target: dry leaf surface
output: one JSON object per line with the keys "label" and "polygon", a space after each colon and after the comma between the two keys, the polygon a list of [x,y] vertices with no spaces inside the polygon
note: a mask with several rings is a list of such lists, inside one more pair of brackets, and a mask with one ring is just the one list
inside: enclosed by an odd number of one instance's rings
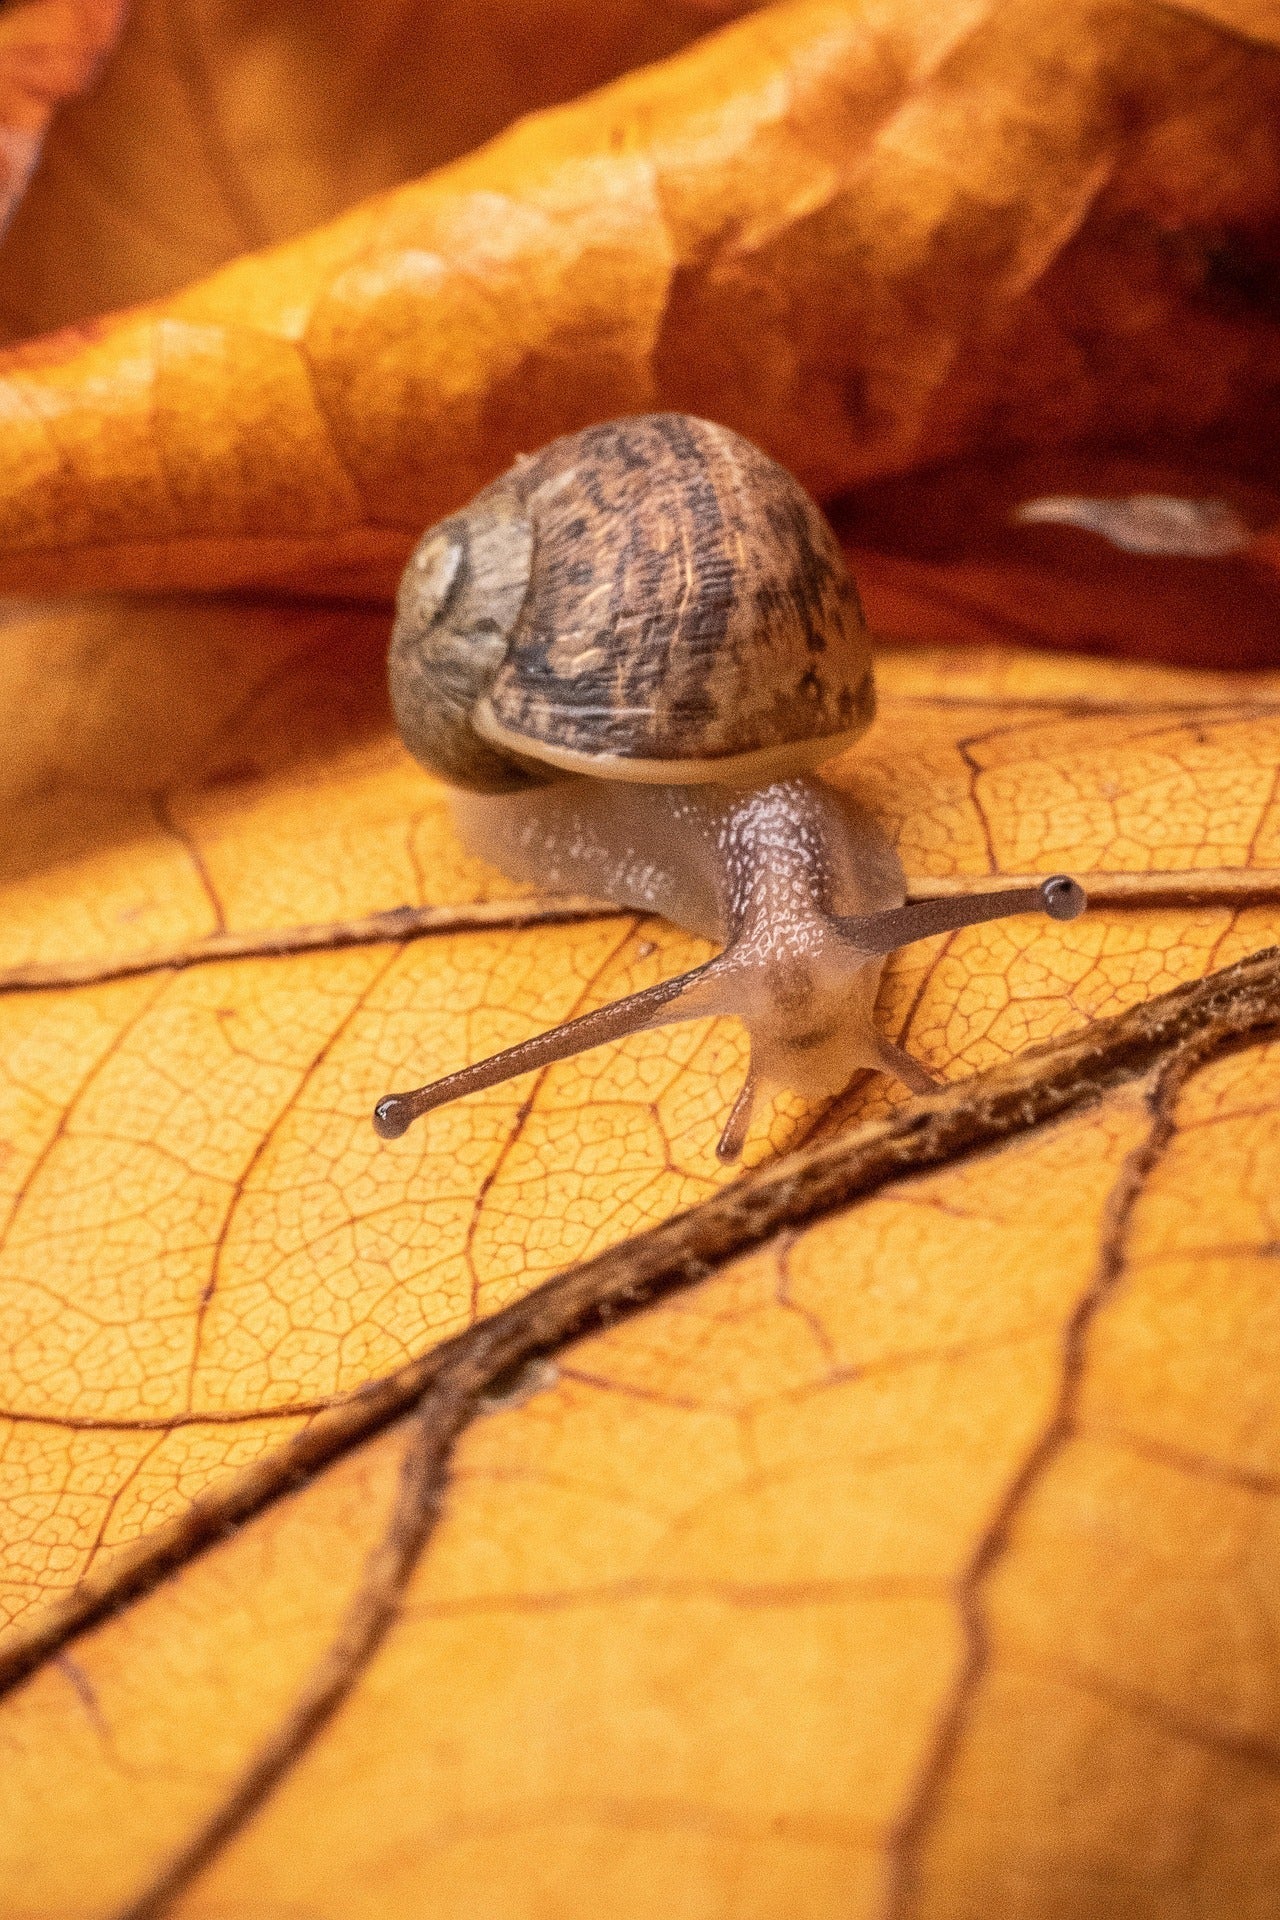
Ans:
{"label": "dry leaf surface", "polygon": [[93,81],[100,62],[114,44],[125,16],[127,0],[20,0],[5,7],[0,23],[0,234],[4,230],[37,162],[50,118],[63,101],[80,93]]}
{"label": "dry leaf surface", "polygon": [[287,586],[387,593],[412,538],[514,457],[564,430],[619,413],[672,405],[726,420],[777,454],[823,497],[941,463],[1102,444],[1266,484],[1280,353],[1274,297],[1280,79],[1275,14],[1262,4],[1165,7],[1143,0],[951,0],[937,7],[794,0],[727,27],[677,57],[521,123],[488,147],[288,244],[248,257],[170,300],[13,350],[0,381],[9,462],[0,489],[0,580],[9,588]]}
{"label": "dry leaf surface", "polygon": [[[813,1920],[1273,1916],[1276,1877],[1274,1266],[1280,958],[1235,966],[1280,939],[1280,679],[1049,659],[1010,647],[884,654],[878,726],[835,772],[890,828],[917,888],[1071,867],[1098,896],[1080,922],[991,924],[906,950],[889,967],[878,1017],[949,1086],[926,1111],[872,1079],[818,1117],[785,1100],[761,1116],[735,1186],[712,1152],[745,1057],[728,1021],[645,1035],[440,1112],[391,1149],[372,1135],[372,1101],[696,962],[706,949],[663,923],[529,895],[462,855],[443,798],[395,742],[381,681],[387,617],[357,606],[173,600],[8,606],[0,639],[0,800],[11,828],[0,861],[0,1907],[18,1920],[431,1913],[529,1920],[591,1906],[607,1920]],[[840,6],[804,0],[512,133],[469,160],[160,304],[14,353],[0,372],[10,471],[0,485],[0,578],[26,584],[388,586],[407,541],[520,448],[600,414],[670,403],[727,417],[835,494],[878,630],[934,640],[1012,638],[1194,659],[1276,660],[1274,538],[1218,560],[1110,559],[1075,529],[1008,526],[1017,502],[1046,491],[1219,493],[1251,530],[1273,521],[1276,17],[1260,4]],[[679,41],[717,10],[593,9],[569,69],[436,112],[405,83],[406,10],[371,15],[328,130],[332,26],[271,15],[292,84],[281,89],[244,14],[141,7],[103,91],[70,116],[0,263],[0,303],[87,302],[111,251],[132,298],[472,142],[520,109]],[[176,141],[201,150],[165,228],[119,110],[146,73]],[[24,279],[42,194],[55,231],[98,230],[66,271]],[[396,79],[358,180],[345,145],[390,71]],[[435,25],[496,43],[500,9]],[[113,198],[141,215],[129,246],[100,217]]]}
{"label": "dry leaf surface", "polygon": [[[708,1915],[1269,1913],[1275,1872],[1274,1502],[1276,1431],[1267,1378],[1277,1359],[1270,1293],[1276,1049],[1265,1045],[1205,1063],[1182,1086],[1129,1084],[1080,1117],[879,1195],[718,1265],[692,1293],[560,1353],[466,1431],[452,1458],[439,1526],[415,1573],[397,1586],[395,1623],[337,1716],[289,1766],[275,1796],[192,1883],[171,1864],[224,1807],[335,1636],[361,1560],[374,1578],[412,1437],[396,1427],[46,1665],[6,1706],[6,1878],[20,1913],[474,1913],[521,1916],[576,1910],[588,1884],[594,1913]],[[1205,1138],[1257,1174],[1228,1245],[1219,1240]]]}
{"label": "dry leaf surface", "polygon": [[[90,95],[57,117],[28,200],[0,248],[0,330],[9,340],[70,325],[108,309],[162,296],[241,253],[286,238],[336,216],[357,201],[457,157],[529,111],[570,98],[635,66],[669,54],[718,21],[747,10],[748,0],[530,0],[419,4],[414,0],[377,0],[355,12],[336,2],[134,0],[119,47]],[[46,1],[9,10],[14,15],[91,15],[93,7]]]}
{"label": "dry leaf surface", "polygon": [[[371,1381],[418,1381],[539,1304],[534,1290],[722,1190],[712,1144],[744,1062],[730,1022],[650,1034],[437,1114],[393,1149],[372,1136],[371,1102],[410,1070],[425,1077],[697,959],[691,938],[627,914],[560,918],[459,854],[442,799],[391,735],[381,680],[386,617],[332,608],[106,601],[13,611],[4,643],[7,813],[3,967],[75,968],[80,985],[1,993],[6,1215],[0,1258],[8,1671],[37,1664],[0,1710],[5,1798],[0,1904],[17,1915],[399,1911],[558,1913],[589,1880],[605,1914],[927,1913],[1071,1913],[1268,1912],[1275,1733],[1265,1566],[1277,1440],[1269,1408],[1275,1059],[1262,1040],[1117,1083],[1097,1103],[849,1203],[825,1200],[700,1259],[694,1288],[575,1344],[531,1340],[466,1404],[436,1387],[433,1472],[423,1469],[422,1414],[392,1427]],[[1280,938],[1279,681],[988,652],[884,657],[881,721],[837,773],[885,819],[917,879],[1053,870],[1175,877],[1164,905],[1106,904],[1069,926],[1017,921],[956,934],[897,957],[879,1010],[886,1027],[953,1083],[1223,967]],[[436,910],[423,937],[175,967],[211,937],[345,923],[405,905]],[[290,1717],[335,1660],[347,1708],[307,1739]],[[874,1081],[819,1126],[837,1156],[843,1127],[893,1112]],[[1223,869],[1256,869],[1253,904],[1185,904]],[[117,1617],[72,1637],[76,1581],[102,1601],[140,1589]],[[795,1140],[810,1122],[794,1105],[763,1115],[750,1158]],[[247,1825],[246,1772],[276,1738],[280,1778]],[[200,1556],[193,1523],[258,1510],[236,1537]],[[370,1584],[400,1619],[367,1662]],[[418,1541],[436,1497],[446,1475],[444,1519],[419,1559]],[[291,1492],[308,1445],[328,1470]]]}

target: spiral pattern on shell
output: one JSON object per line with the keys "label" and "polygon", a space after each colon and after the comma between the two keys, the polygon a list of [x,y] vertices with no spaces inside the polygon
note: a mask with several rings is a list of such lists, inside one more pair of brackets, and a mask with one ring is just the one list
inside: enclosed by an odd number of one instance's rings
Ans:
{"label": "spiral pattern on shell", "polygon": [[835,753],[868,723],[874,710],[868,639],[858,596],[833,535],[816,505],[788,472],[736,432],[690,416],[668,413],[621,418],[562,437],[517,465],[420,541],[402,584],[389,665],[393,702],[406,745],[429,767],[456,783],[493,792],[568,771],[647,781],[749,781],[792,771]]}

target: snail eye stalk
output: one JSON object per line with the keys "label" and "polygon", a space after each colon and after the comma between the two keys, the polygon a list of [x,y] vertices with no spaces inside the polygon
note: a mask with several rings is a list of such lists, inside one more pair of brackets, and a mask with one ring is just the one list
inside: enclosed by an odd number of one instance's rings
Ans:
{"label": "snail eye stalk", "polygon": [[[732,985],[737,960],[732,944],[720,956],[697,968],[574,1019],[415,1090],[388,1094],[378,1101],[372,1119],[376,1131],[383,1140],[399,1139],[416,1119],[449,1102],[632,1034],[675,1022],[736,1010]],[[1072,920],[1085,910],[1087,899],[1078,882],[1061,874],[1032,887],[985,892],[921,902],[860,917],[832,917],[830,924],[845,942],[869,959],[945,931],[1039,910],[1060,921]],[[732,1109],[717,1150],[721,1159],[736,1159],[745,1138],[758,1085],[751,1073]],[[919,1092],[926,1077],[913,1071],[914,1063],[886,1046],[886,1065]]]}
{"label": "snail eye stalk", "polygon": [[414,1120],[446,1103],[634,1033],[678,1019],[695,1017],[708,1009],[701,1006],[684,1011],[667,1011],[671,1002],[683,998],[715,967],[714,961],[562,1024],[416,1090],[385,1095],[374,1108],[373,1124],[380,1137],[388,1141],[401,1137]]}
{"label": "snail eye stalk", "polygon": [[1059,921],[1071,921],[1084,912],[1088,901],[1083,888],[1068,875],[1055,875],[1035,886],[960,895],[918,902],[866,916],[837,919],[835,923],[845,938],[869,954],[887,954],[915,941],[941,933],[998,919],[1040,911]]}

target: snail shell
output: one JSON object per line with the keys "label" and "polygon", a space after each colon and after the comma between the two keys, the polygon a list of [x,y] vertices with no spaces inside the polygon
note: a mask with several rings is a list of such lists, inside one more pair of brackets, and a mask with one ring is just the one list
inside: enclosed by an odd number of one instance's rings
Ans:
{"label": "snail shell", "polygon": [[784,1086],[810,1100],[831,1096],[861,1067],[888,1071],[917,1093],[935,1084],[926,1069],[877,1030],[873,1013],[883,957],[905,942],[1019,911],[1071,918],[1085,906],[1083,891],[1064,875],[1027,888],[907,904],[900,860],[873,817],[807,768],[835,755],[870,722],[874,707],[865,620],[837,546],[817,507],[787,472],[730,430],[676,413],[622,419],[564,437],[515,467],[422,539],[403,580],[390,656],[391,695],[404,741],[420,760],[460,788],[452,807],[465,844],[516,879],[660,912],[724,944],[715,958],[410,1091],[383,1096],[373,1115],[386,1140],[445,1103],[651,1027],[718,1014],[737,1014],[751,1034],[751,1065],[716,1149],[725,1160],[740,1154],[758,1092]]}
{"label": "snail shell", "polygon": [[759,783],[829,759],[866,728],[875,712],[868,635],[857,593],[829,527],[816,505],[787,471],[729,428],[668,412],[624,418],[562,437],[514,467],[422,538],[402,581],[389,661],[392,702],[402,737],[420,762],[452,783],[483,792],[508,791],[567,772],[631,781]]}

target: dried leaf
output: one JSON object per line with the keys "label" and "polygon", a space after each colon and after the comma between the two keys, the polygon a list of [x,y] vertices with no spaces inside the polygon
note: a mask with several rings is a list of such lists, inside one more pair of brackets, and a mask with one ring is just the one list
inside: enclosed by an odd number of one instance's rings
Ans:
{"label": "dried leaf", "polygon": [[[398,1621],[347,1705],[263,1813],[176,1909],[194,1916],[290,1900],[317,1914],[378,1913],[575,1912],[588,1885],[594,1912],[784,1915],[1167,1914],[1170,1886],[1211,1913],[1266,1912],[1275,1882],[1277,1704],[1271,1663],[1276,1336],[1269,1298],[1273,1217],[1261,1199],[1227,1252],[1217,1234],[1203,1136],[1275,1185],[1275,1048],[1208,1066],[1165,1114],[1127,1088],[1087,1115],[981,1160],[908,1183],[721,1268],[694,1295],[568,1350],[555,1388],[468,1431],[451,1464],[440,1530],[402,1597]],[[163,1713],[159,1684],[142,1682],[145,1640],[218,1606],[178,1586],[80,1649],[81,1672],[128,1755]],[[179,1806],[159,1749],[127,1803],[99,1760],[84,1772],[154,1869],[217,1798],[213,1780]],[[286,1506],[201,1570],[206,1582],[244,1582],[285,1523]],[[222,1678],[250,1693],[261,1658],[261,1619],[217,1636]],[[84,1719],[60,1675],[27,1708]],[[26,1787],[49,1794],[64,1776],[44,1769]]]}
{"label": "dried leaf", "polygon": [[[1195,664],[1255,667],[1280,661],[1280,601],[1276,593],[1276,541],[1271,529],[1280,515],[1280,494],[1261,480],[1205,460],[1174,460],[1067,447],[1038,454],[976,459],[866,487],[838,508],[840,526],[873,624],[883,633],[931,644],[987,644],[993,636],[1019,644]],[[1076,526],[1026,522],[1023,504],[1047,496],[1117,499],[1153,494],[1184,498],[1195,493],[1222,501],[1223,512],[1253,536],[1238,552],[1210,555],[1127,552]]]}
{"label": "dried leaf", "polygon": [[520,124],[488,148],[285,246],[245,259],[172,300],[13,352],[0,385],[10,462],[0,487],[0,582],[15,587],[281,585],[387,593],[410,540],[512,458],[564,429],[619,412],[673,404],[724,419],[765,444],[823,496],[941,462],[1101,443],[1254,474],[1271,455],[1280,354],[1273,298],[1280,80],[1275,23],[1265,7],[1060,4],[855,5],[802,0],[754,15],[668,62]]}
{"label": "dried leaf", "polygon": [[[0,1601],[1,1909],[19,1916],[536,1914],[801,1916],[1076,1917],[1269,1912],[1276,1877],[1270,1515],[1279,1469],[1271,1281],[1280,972],[1280,918],[1280,680],[1054,659],[1009,649],[884,654],[881,721],[836,772],[891,828],[917,891],[1072,866],[1096,895],[1078,923],[992,923],[898,955],[878,1017],[949,1084],[926,1110],[873,1080],[818,1118],[785,1101],[759,1117],[750,1182],[727,1186],[712,1145],[743,1065],[729,1022],[645,1035],[439,1113],[393,1149],[371,1133],[373,1099],[692,962],[706,949],[661,923],[531,897],[461,854],[440,792],[405,759],[385,712],[383,614],[274,602],[104,601],[9,609],[0,654],[0,895]],[[1073,638],[1194,656],[1227,608],[1239,657],[1274,658],[1273,537],[1229,561],[1117,555],[1118,574],[1081,566],[1076,603],[1054,607],[1079,528],[1008,526],[1010,505],[1050,493],[1201,493],[1263,529],[1272,516],[1238,429],[1264,434],[1265,298],[1213,313],[1225,361],[1206,356],[1204,260],[1153,299],[1133,260],[1227,216],[1250,228],[1269,183],[1271,54],[1256,10],[971,10],[926,20],[838,7],[780,9],[678,64],[525,130],[445,178],[335,230],[372,248],[340,272],[333,230],[66,351],[30,350],[9,387],[34,418],[24,513],[55,471],[65,526],[27,521],[28,550],[65,578],[230,579],[338,578],[377,589],[437,486],[469,486],[510,429],[540,433],[628,380],[627,292],[650,202],[620,205],[618,245],[601,257],[602,180],[643,176],[633,153],[599,154],[602,126],[641,129],[679,255],[642,365],[686,370],[797,434],[794,394],[867,366],[891,307],[916,367],[943,341],[941,381],[896,387],[845,477],[894,473],[846,509],[881,629],[897,612]],[[1090,408],[1193,447],[1114,486],[1115,455],[1017,451],[1037,405],[1030,353],[979,392],[983,355],[1106,284],[1117,275],[1116,327],[1054,393],[1054,434],[1089,436]],[[939,213],[926,253],[978,287],[976,340],[896,257],[851,322],[850,240],[905,203]],[[499,182],[513,243],[498,301],[539,261],[560,275],[543,310],[508,301],[478,330],[466,275],[496,228],[459,229]],[[938,157],[1008,162],[1015,131],[1026,159],[1004,242],[965,199],[923,193]],[[1084,148],[1111,173],[1026,286],[1009,276]],[[1025,48],[1039,90],[1004,97],[988,155],[971,112]],[[1167,353],[1176,326],[1195,348],[1166,389],[1143,388],[1126,353]],[[890,105],[864,145],[850,45]],[[293,485],[307,443],[329,462],[319,508]],[[796,297],[771,334],[749,297],[767,282]],[[931,487],[933,553],[900,532]],[[1045,157],[1017,116],[1035,96],[1038,129],[1074,133]],[[813,460],[850,454],[834,403]],[[413,249],[453,223],[434,282]],[[818,129],[829,198],[807,204]],[[978,523],[947,546],[967,488]]]}
{"label": "dried leaf", "polygon": [[[1267,1293],[1274,1088],[1265,963],[1228,1032],[1225,991],[1153,1021],[1141,1046],[1090,1068],[1093,1022],[1241,959],[1280,937],[1279,682],[990,652],[884,657],[881,719],[839,772],[891,827],[917,884],[1062,866],[1113,875],[1081,922],[991,924],[898,956],[879,1017],[955,1087],[929,1134],[875,1081],[824,1120],[811,1159],[726,1190],[712,1144],[742,1067],[739,1034],[725,1022],[643,1036],[442,1112],[393,1149],[372,1135],[371,1101],[410,1066],[425,1076],[696,958],[696,941],[633,915],[514,925],[547,910],[460,855],[441,798],[390,734],[382,684],[383,616],[277,605],[100,602],[13,613],[4,638],[7,847],[1,965],[152,966],[133,977],[0,996],[6,1218],[0,1263],[7,1676],[35,1668],[5,1702],[0,1907],[68,1918],[181,1911],[563,1912],[589,1882],[601,1913],[724,1912],[818,1915],[920,1897],[923,1912],[1039,1912],[1046,1883],[1064,1914],[1155,1912],[1171,1846],[1192,1848],[1206,1909],[1258,1911],[1274,1862],[1237,1836],[1271,1817],[1261,1524],[1274,1472]],[[156,969],[146,952],[384,912],[410,902],[453,914],[417,940]],[[585,1319],[694,1279],[693,1289],[574,1344]],[[804,1131],[795,1105],[763,1115],[753,1158]],[[637,1231],[675,1219],[646,1281]],[[1255,873],[1253,905],[1232,904],[1223,870]],[[444,1520],[420,1556],[446,1471]]]}
{"label": "dried leaf", "polygon": [[[60,116],[26,205],[0,248],[0,331],[8,340],[65,326],[107,309],[161,296],[249,249],[290,237],[487,140],[522,114],[578,94],[634,66],[671,53],[717,20],[748,9],[751,0],[603,0],[457,6],[385,0],[359,8],[285,0],[211,6],[180,0],[135,0],[120,45],[90,97]],[[46,1],[16,13],[92,12]]]}
{"label": "dried leaf", "polygon": [[115,41],[125,15],[127,0],[20,0],[6,7],[0,21],[0,233],[4,229],[35,167],[51,116],[62,101],[83,91],[94,79],[99,63]]}
{"label": "dried leaf", "polygon": [[1069,524],[1096,533],[1124,552],[1215,558],[1238,551],[1250,544],[1249,529],[1225,501],[1214,499],[1189,499],[1171,495],[1146,493],[1118,497],[1050,496],[1024,502],[1015,510],[1014,519],[1022,524]]}

